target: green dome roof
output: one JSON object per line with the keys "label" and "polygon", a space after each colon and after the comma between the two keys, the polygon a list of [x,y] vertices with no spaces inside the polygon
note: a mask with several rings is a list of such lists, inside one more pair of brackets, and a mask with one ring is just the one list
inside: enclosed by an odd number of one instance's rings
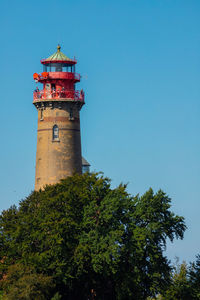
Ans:
{"label": "green dome roof", "polygon": [[60,51],[61,47],[59,44],[57,47],[57,52],[56,52],[46,59],[45,58],[44,62],[55,61],[64,61],[73,62],[75,61],[69,58],[63,53]]}

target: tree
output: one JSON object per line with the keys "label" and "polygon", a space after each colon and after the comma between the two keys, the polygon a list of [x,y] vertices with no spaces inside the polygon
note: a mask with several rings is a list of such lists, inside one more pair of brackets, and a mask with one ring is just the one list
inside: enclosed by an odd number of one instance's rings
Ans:
{"label": "tree", "polygon": [[18,264],[14,264],[9,267],[7,271],[6,277],[1,282],[4,292],[4,298],[2,299],[11,300],[44,300],[51,299],[50,296],[53,290],[54,285],[51,277],[36,273],[28,267]]}
{"label": "tree", "polygon": [[11,266],[17,264],[33,269],[38,274],[53,278],[53,282],[55,286],[51,296],[57,292],[62,295],[62,299],[117,299],[121,300],[136,299],[145,299],[149,296],[154,296],[168,284],[170,280],[171,265],[163,254],[167,239],[182,238],[186,227],[183,218],[176,215],[170,211],[170,198],[161,190],[154,194],[152,188],[142,196],[131,197],[126,190],[126,185],[119,185],[116,189],[111,189],[109,179],[97,174],[88,174],[80,175],[76,174],[53,186],[47,186],[44,191],[34,192],[19,204],[19,208],[13,207],[3,212],[0,217],[0,259],[2,263],[0,267],[1,278],[5,280]]}
{"label": "tree", "polygon": [[173,272],[171,274],[171,282],[167,288],[163,291],[161,299],[166,300],[195,300],[200,299],[200,255],[196,255],[196,261],[191,263],[190,263],[189,267],[184,261],[182,264],[177,263],[174,268]]}
{"label": "tree", "polygon": [[189,271],[190,282],[191,288],[193,299],[200,299],[200,255],[197,255],[196,257],[196,261],[190,264]]}
{"label": "tree", "polygon": [[178,260],[171,275],[171,282],[170,284],[164,292],[161,299],[166,300],[188,300],[196,299],[198,298],[193,298],[191,288],[191,284],[188,272],[188,268],[186,263],[184,262],[181,264],[178,263]]}

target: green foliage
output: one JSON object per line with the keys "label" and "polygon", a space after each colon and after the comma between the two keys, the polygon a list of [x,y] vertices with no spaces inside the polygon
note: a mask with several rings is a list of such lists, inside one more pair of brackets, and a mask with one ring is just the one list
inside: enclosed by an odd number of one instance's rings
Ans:
{"label": "green foliage", "polygon": [[182,264],[178,264],[178,261],[177,263],[172,274],[171,283],[168,287],[163,294],[162,299],[165,300],[188,300],[188,299],[192,300],[193,298],[191,292],[191,290],[190,279],[188,275],[188,271],[186,263],[184,261]]}
{"label": "green foliage", "polygon": [[1,285],[4,291],[4,295],[3,299],[10,300],[17,300],[15,299],[22,300],[45,300],[50,299],[50,295],[53,287],[53,282],[51,277],[41,274],[37,274],[29,268],[19,264],[15,264],[8,267],[6,277],[1,281]]}
{"label": "green foliage", "polygon": [[193,299],[200,299],[200,255],[198,255],[196,256],[196,260],[195,262],[190,264],[189,271],[190,282],[191,288]]}
{"label": "green foliage", "polygon": [[0,300],[3,300],[3,291],[0,291]]}
{"label": "green foliage", "polygon": [[62,298],[62,296],[57,292],[53,297],[53,298],[50,299],[52,300],[61,300]]}
{"label": "green foliage", "polygon": [[184,261],[181,265],[177,263],[172,274],[171,279],[171,283],[163,293],[162,295],[162,299],[165,300],[196,300],[200,299],[200,255],[198,255],[197,254],[196,261],[192,263],[191,262],[189,268]]}
{"label": "green foliage", "polygon": [[[171,267],[168,260],[163,254],[167,239],[182,238],[186,227],[183,218],[173,214],[170,210],[170,198],[161,190],[154,194],[152,188],[142,196],[131,197],[126,190],[126,185],[121,185],[114,189],[110,189],[110,179],[101,177],[96,174],[75,175],[64,180],[59,184],[52,186],[47,186],[44,191],[34,192],[24,200],[20,202],[19,208],[13,207],[3,212],[0,218],[0,258],[2,262],[0,269],[2,280],[6,281],[11,293],[15,287],[8,279],[9,270],[14,265],[22,265],[34,270],[33,274],[29,274],[29,278],[24,278],[24,274],[20,274],[17,284],[25,281],[29,287],[30,276],[42,273],[44,285],[50,283],[52,278],[55,287],[50,296],[59,299],[59,295],[64,299],[111,299],[125,300],[132,299],[147,299],[148,296],[153,297],[170,282]],[[33,286],[37,278],[33,277]],[[45,278],[50,280],[46,283]],[[59,291],[56,297],[55,292]]]}

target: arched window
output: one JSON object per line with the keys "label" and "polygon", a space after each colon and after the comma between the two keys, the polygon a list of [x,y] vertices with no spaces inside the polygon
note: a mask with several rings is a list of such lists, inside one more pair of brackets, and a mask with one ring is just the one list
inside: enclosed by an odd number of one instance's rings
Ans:
{"label": "arched window", "polygon": [[53,128],[53,140],[59,140],[59,129],[57,125],[54,125]]}

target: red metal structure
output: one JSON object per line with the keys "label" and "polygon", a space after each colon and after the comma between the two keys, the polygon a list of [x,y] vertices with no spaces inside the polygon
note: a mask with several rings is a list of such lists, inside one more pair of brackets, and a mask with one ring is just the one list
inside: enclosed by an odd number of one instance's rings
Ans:
{"label": "red metal structure", "polygon": [[33,78],[35,82],[39,82],[43,84],[43,89],[39,91],[38,87],[34,92],[33,97],[34,98],[33,103],[44,101],[49,101],[50,99],[54,100],[65,101],[79,101],[83,106],[84,102],[84,94],[83,90],[79,91],[75,90],[75,84],[80,81],[80,74],[75,72],[75,66],[77,62],[75,59],[70,59],[61,52],[60,51],[60,45],[57,48],[57,53],[53,55],[46,59],[40,60],[43,65],[43,71],[41,74],[35,73],[33,74]]}

